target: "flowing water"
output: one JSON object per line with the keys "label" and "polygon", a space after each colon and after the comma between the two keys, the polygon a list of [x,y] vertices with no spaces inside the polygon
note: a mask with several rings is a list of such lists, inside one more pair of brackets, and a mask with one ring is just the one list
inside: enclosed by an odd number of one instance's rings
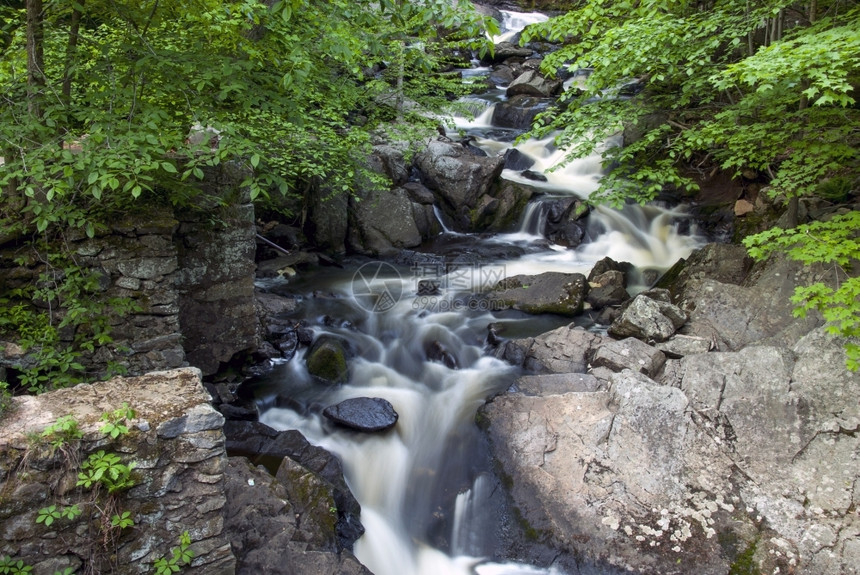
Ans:
{"label": "flowing water", "polygon": [[[679,223],[687,219],[682,209],[630,206],[620,211],[598,208],[591,213],[586,243],[574,250],[551,244],[543,235],[546,218],[544,203],[558,197],[585,197],[598,186],[601,172],[600,158],[596,155],[549,172],[563,156],[549,140],[526,142],[516,147],[536,162],[532,170],[547,174],[543,192],[524,212],[519,231],[488,237],[442,232],[436,245],[455,246],[472,258],[458,259],[449,252],[416,265],[399,267],[372,261],[350,270],[327,271],[311,278],[296,278],[283,290],[300,296],[296,315],[310,323],[316,335],[327,333],[347,341],[351,357],[349,384],[321,388],[307,373],[302,349],[289,361],[275,366],[262,385],[278,395],[288,396],[295,409],[267,407],[260,420],[276,429],[299,429],[312,442],[339,456],[350,488],[362,507],[361,520],[367,532],[355,544],[355,555],[376,575],[551,575],[561,571],[505,561],[497,556],[500,517],[499,494],[482,436],[475,423],[476,411],[489,395],[506,390],[520,371],[486,354],[487,325],[499,325],[507,338],[535,335],[571,321],[553,316],[531,317],[516,312],[492,310],[487,301],[463,295],[478,292],[505,276],[553,271],[588,273],[595,262],[605,256],[662,271],[700,244],[698,237],[679,232]],[[361,434],[332,426],[320,415],[321,408],[354,397],[381,397],[391,402],[399,416],[396,426],[383,434]],[[458,119],[458,126],[469,131],[484,150],[499,154],[514,144],[484,137],[491,126],[493,103],[501,98],[498,91],[473,104],[477,119]],[[433,279],[438,290],[419,296],[419,280]],[[534,21],[535,16],[510,14],[511,20]],[[522,176],[508,170],[502,176],[516,180]]]}

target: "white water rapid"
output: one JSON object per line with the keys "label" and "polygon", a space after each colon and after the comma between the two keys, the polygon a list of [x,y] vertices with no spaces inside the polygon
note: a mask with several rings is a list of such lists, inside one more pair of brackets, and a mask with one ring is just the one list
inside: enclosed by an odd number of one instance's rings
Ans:
{"label": "white water rapid", "polygon": [[[491,310],[482,301],[463,296],[507,276],[551,271],[588,273],[596,261],[605,257],[663,271],[702,242],[678,225],[687,218],[682,209],[630,206],[621,211],[599,208],[592,211],[586,240],[577,250],[552,244],[544,236],[546,217],[544,202],[572,197],[585,198],[600,185],[601,165],[599,154],[558,167],[565,153],[548,140],[519,143],[517,150],[535,161],[531,171],[546,175],[546,182],[537,182],[509,169],[502,176],[540,188],[542,194],[526,208],[519,231],[487,238],[443,231],[441,240],[471,242],[470,252],[483,256],[477,263],[452,268],[436,259],[407,268],[372,262],[374,273],[358,273],[355,269],[322,274],[307,285],[295,284],[293,293],[303,294],[295,317],[308,321],[316,335],[326,333],[346,341],[351,355],[349,384],[322,387],[308,375],[302,349],[290,361],[277,365],[263,383],[300,409],[269,407],[260,420],[277,429],[298,429],[313,443],[327,449],[341,459],[349,486],[362,508],[361,521],[367,531],[355,544],[354,554],[376,575],[567,575],[557,569],[509,562],[499,555],[501,493],[474,415],[489,395],[506,390],[520,370],[484,354],[488,326],[492,323],[504,325],[506,337],[534,336],[571,320]],[[364,434],[334,426],[321,415],[321,408],[354,397],[379,397],[390,402],[399,416],[394,428],[384,433]],[[490,154],[501,154],[515,145],[488,137],[494,104],[505,97],[498,91],[472,103],[475,119],[457,118],[457,126],[474,137],[474,142]],[[496,40],[508,37],[542,15],[505,13],[510,29]],[[441,288],[430,296],[419,294],[419,279],[433,278]],[[370,303],[356,293],[378,296]]]}

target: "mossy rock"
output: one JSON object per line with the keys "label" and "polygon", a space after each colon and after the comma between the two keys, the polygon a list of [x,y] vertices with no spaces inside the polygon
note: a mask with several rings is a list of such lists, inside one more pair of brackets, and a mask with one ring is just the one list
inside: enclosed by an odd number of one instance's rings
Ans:
{"label": "mossy rock", "polygon": [[343,341],[333,336],[324,335],[317,338],[309,349],[306,360],[308,371],[314,378],[324,383],[337,384],[347,383],[349,376],[346,346]]}

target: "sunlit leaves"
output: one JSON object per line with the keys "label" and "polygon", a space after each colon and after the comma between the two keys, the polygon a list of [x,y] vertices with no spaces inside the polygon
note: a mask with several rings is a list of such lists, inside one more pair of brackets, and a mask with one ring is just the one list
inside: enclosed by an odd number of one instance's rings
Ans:
{"label": "sunlit leaves", "polygon": [[[791,301],[796,304],[795,315],[805,316],[808,311],[818,310],[829,323],[828,332],[848,338],[860,338],[860,316],[857,312],[860,301],[860,277],[849,277],[845,272],[851,270],[851,265],[856,264],[860,255],[860,211],[851,211],[834,217],[827,221],[819,221],[789,229],[774,228],[746,238],[743,242],[752,257],[762,259],[775,252],[783,252],[793,259],[808,264],[821,263],[835,266],[836,283],[830,286],[820,282],[797,288]],[[855,372],[860,366],[860,347],[856,340],[846,342],[846,366]]]}

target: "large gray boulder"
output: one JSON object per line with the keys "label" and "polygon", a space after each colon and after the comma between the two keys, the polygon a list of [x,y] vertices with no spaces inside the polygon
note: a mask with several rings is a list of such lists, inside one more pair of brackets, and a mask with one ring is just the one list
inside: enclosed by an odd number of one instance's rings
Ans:
{"label": "large gray boulder", "polygon": [[649,297],[644,294],[637,295],[623,312],[620,317],[611,324],[608,331],[612,336],[621,338],[633,337],[649,342],[659,342],[664,341],[673,335],[688,320],[685,311],[670,303]]}
{"label": "large gray boulder", "polygon": [[556,329],[536,337],[512,340],[501,345],[497,352],[497,356],[515,365],[519,365],[534,373],[545,374],[585,373],[596,350],[609,339],[571,324]]}
{"label": "large gray boulder", "polygon": [[663,366],[666,358],[662,352],[651,346],[635,338],[630,337],[619,341],[611,340],[600,346],[593,355],[592,362],[593,367],[605,367],[614,372],[618,372],[628,369],[645,374],[651,377],[655,377]]}
{"label": "large gray boulder", "polygon": [[455,228],[461,231],[469,231],[471,222],[471,212],[476,206],[479,198],[488,191],[503,169],[504,161],[502,157],[480,157],[472,154],[461,144],[436,140],[430,143],[426,149],[416,155],[415,163],[421,174],[422,181],[437,197],[440,207],[452,218]]}
{"label": "large gray boulder", "polygon": [[350,224],[347,244],[355,252],[371,256],[395,254],[405,248],[417,247],[425,238],[416,220],[416,215],[421,215],[422,211],[410,198],[406,190],[402,188],[395,188],[391,190],[373,191],[366,191],[350,198]]}
{"label": "large gray boulder", "polygon": [[316,476],[289,458],[285,458],[276,478],[264,469],[250,465],[247,459],[240,457],[230,457],[226,475],[225,530],[237,559],[236,574],[265,573],[275,575],[370,575],[369,571],[346,549],[338,549],[334,535],[333,515],[331,508],[336,504],[327,485]]}
{"label": "large gray boulder", "polygon": [[723,536],[741,543],[740,550],[745,549],[746,523],[734,518],[741,504],[730,486],[731,462],[717,451],[706,434],[697,433],[686,398],[680,390],[659,385],[640,374],[626,371],[612,376],[610,391],[556,393],[540,396],[512,393],[495,398],[481,409],[481,420],[486,426],[496,460],[509,480],[510,492],[516,512],[528,529],[564,555],[571,555],[635,572],[658,574],[725,574],[732,560],[721,542]]}
{"label": "large gray boulder", "polygon": [[546,272],[535,276],[519,275],[507,278],[497,283],[488,295],[493,303],[534,314],[549,313],[571,316],[581,313],[588,288],[585,276],[577,273]]}
{"label": "large gray boulder", "polygon": [[526,71],[511,82],[506,91],[506,95],[509,97],[520,95],[539,97],[549,97],[556,96],[560,93],[563,83],[559,80],[550,80],[535,70]]}

